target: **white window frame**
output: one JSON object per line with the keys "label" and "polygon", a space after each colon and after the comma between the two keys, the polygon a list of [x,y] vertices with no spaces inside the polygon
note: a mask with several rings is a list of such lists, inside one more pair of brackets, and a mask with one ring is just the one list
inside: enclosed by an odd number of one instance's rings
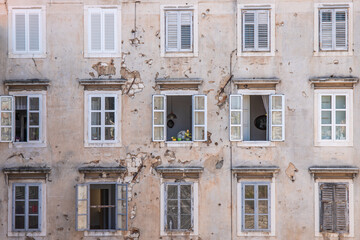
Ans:
{"label": "white window frame", "polygon": [[[322,232],[320,232],[320,194],[319,187],[320,183],[347,183],[349,187],[349,233],[343,234],[341,234],[345,237],[354,237],[354,192],[353,188],[354,188],[352,179],[316,179],[314,182],[314,195],[315,217],[315,237],[323,237]],[[340,235],[337,233],[329,233],[329,237],[337,237]]]}
{"label": "white window frame", "polygon": [[[46,7],[42,5],[41,6],[36,5],[36,6],[9,6],[8,23],[8,27],[9,31],[8,38],[8,50],[9,48],[8,57],[11,58],[46,58]],[[39,12],[39,26],[40,24],[39,33],[39,51],[32,51],[28,50],[29,41],[28,38],[28,25],[25,26],[26,38],[25,45],[27,50],[23,51],[16,51],[15,24],[15,13],[24,13],[27,17],[30,12]]]}
{"label": "white window frame", "polygon": [[192,194],[193,200],[193,223],[194,227],[192,232],[184,231],[166,231],[165,228],[165,205],[166,207],[165,198],[165,190],[166,184],[170,183],[174,183],[176,181],[173,179],[165,179],[161,178],[160,193],[160,236],[164,237],[167,236],[197,236],[199,233],[198,227],[199,228],[198,224],[199,218],[198,220],[199,210],[199,184],[198,179],[193,179],[190,181],[186,181],[186,183],[188,183],[192,184],[192,188],[193,190]]}
{"label": "white window frame", "polygon": [[[314,91],[314,146],[353,146],[353,89],[335,89],[327,90],[323,89],[319,89]],[[346,128],[346,132],[347,140],[334,140],[335,136],[332,136],[333,140],[322,140],[321,137],[321,95],[332,95],[332,103],[334,103],[334,96],[339,95],[346,95],[346,121],[347,119]],[[335,125],[335,122],[332,122],[333,129]],[[332,115],[335,110],[332,108]]]}
{"label": "white window frame", "polygon": [[[197,4],[189,5],[183,4],[185,5],[160,5],[160,33],[161,37],[160,52],[160,57],[198,57],[198,8]],[[167,51],[166,46],[166,11],[193,11],[192,34],[192,50],[188,51],[177,51],[179,52],[171,51]]]}
{"label": "white window frame", "polygon": [[[84,58],[95,58],[116,57],[121,57],[121,31],[122,27],[121,22],[121,5],[85,5],[84,8]],[[103,16],[103,11],[115,10],[115,51],[107,51],[103,49],[104,44],[104,39],[102,38],[102,51],[92,51],[90,47],[91,45],[91,30],[90,32],[91,27],[90,14],[94,11],[100,12]],[[101,25],[102,23],[102,29],[104,29],[104,22],[102,17]]]}
{"label": "white window frame", "polygon": [[[275,56],[275,48],[276,44],[275,31],[275,4],[238,4],[237,9],[237,55],[240,56]],[[265,51],[261,50],[255,50],[251,51],[247,50],[244,50],[243,45],[243,11],[247,10],[269,10],[269,29],[270,27],[269,34],[270,34],[269,39],[269,50]]]}
{"label": "white window frame", "polygon": [[[46,216],[46,184],[45,180],[40,180],[42,181],[31,179],[25,179],[23,180],[11,180],[8,185],[8,221],[8,230],[7,235],[10,237],[23,237],[27,236],[32,237],[43,237],[47,236],[46,229],[46,223],[47,225]],[[40,231],[14,231],[13,228],[13,207],[12,209],[14,197],[13,194],[13,188],[14,184],[31,184],[40,186],[41,190],[41,195],[39,200],[39,204],[41,204],[41,208],[39,218],[39,223],[41,228]]]}
{"label": "white window frame", "polygon": [[[84,94],[84,147],[121,147],[121,108],[122,110],[121,103],[121,93],[117,91],[85,91]],[[115,140],[109,140],[93,141],[90,139],[91,125],[90,127],[91,121],[90,106],[91,102],[89,101],[91,97],[102,97],[100,98],[109,97],[115,97]],[[104,111],[103,109],[100,111]]]}
{"label": "white window frame", "polygon": [[[237,183],[237,236],[242,237],[262,237],[271,236],[271,237],[275,236],[276,222],[276,211],[275,206],[276,200],[275,196],[276,192],[275,187],[275,179],[274,177],[268,180],[259,178],[251,179],[249,179],[241,178]],[[243,231],[242,226],[242,215],[243,217],[242,208],[242,203],[243,199],[242,190],[242,184],[244,184],[245,183],[266,183],[270,185],[270,199],[269,197],[270,205],[270,231]]]}
{"label": "white window frame", "polygon": [[[314,6],[314,52],[314,56],[352,56],[354,51],[353,47],[354,41],[353,36],[354,32],[353,27],[353,2],[347,2],[341,3],[315,3]],[[320,9],[347,9],[348,13],[348,50],[320,50]]]}

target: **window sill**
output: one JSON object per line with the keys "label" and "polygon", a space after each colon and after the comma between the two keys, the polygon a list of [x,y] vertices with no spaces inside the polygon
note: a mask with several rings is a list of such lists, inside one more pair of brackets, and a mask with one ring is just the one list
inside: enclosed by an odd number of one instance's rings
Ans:
{"label": "window sill", "polygon": [[46,233],[45,231],[43,232],[31,232],[27,231],[17,232],[10,231],[12,232],[8,232],[7,236],[10,237],[27,237],[25,236],[34,237],[46,237]]}
{"label": "window sill", "polygon": [[165,142],[167,147],[189,147],[198,146],[198,142],[188,141],[168,141],[166,142]]}
{"label": "window sill", "polygon": [[98,230],[100,231],[93,230],[91,231],[84,231],[84,236],[87,237],[105,237],[110,236],[108,237],[115,236],[121,236],[123,235],[123,231],[117,230],[110,231],[102,230],[104,231]]}
{"label": "window sill", "polygon": [[275,147],[275,142],[267,141],[239,141],[238,143],[237,141],[237,146],[240,147]]}
{"label": "window sill", "polygon": [[198,52],[166,52],[161,54],[161,57],[198,57]]}
{"label": "window sill", "polygon": [[240,56],[245,56],[243,57],[250,56],[267,56],[272,57],[270,56],[275,56],[275,52],[273,51],[265,51],[267,52],[263,51],[239,51],[237,55]]}
{"label": "window sill", "polygon": [[350,51],[314,51],[314,56],[329,56],[333,57],[334,56],[353,56],[353,52],[352,50]]}
{"label": "window sill", "polygon": [[351,147],[353,146],[353,142],[348,141],[340,142],[325,142],[317,141],[319,142],[315,142],[314,145],[316,147]]}
{"label": "window sill", "polygon": [[257,232],[253,231],[255,232],[239,232],[238,235],[240,237],[275,237],[275,234],[271,232]]}
{"label": "window sill", "polygon": [[38,53],[34,54],[30,53],[9,53],[8,56],[10,58],[46,58],[46,53]]}
{"label": "window sill", "polygon": [[92,148],[96,147],[103,148],[120,147],[122,146],[120,142],[112,142],[108,143],[104,142],[100,143],[96,143],[90,142],[92,143],[86,142],[85,141],[84,147],[87,148]]}
{"label": "window sill", "polygon": [[17,148],[43,148],[47,146],[46,142],[39,142],[35,143],[27,142],[10,142],[9,144],[9,148],[14,148],[12,147]]}
{"label": "window sill", "polygon": [[[329,240],[338,240],[341,234],[341,237],[346,238],[351,238],[355,237],[351,234],[347,234],[331,233],[327,233],[326,238],[327,236]],[[316,240],[322,240],[324,239],[323,234],[322,232],[316,232],[315,236],[316,238]]]}
{"label": "window sill", "polygon": [[121,57],[121,54],[119,53],[84,53],[84,58],[112,58]]}
{"label": "window sill", "polygon": [[165,237],[167,236],[171,237],[176,236],[190,236],[194,237],[199,235],[193,232],[185,231],[162,231],[160,235],[161,237]]}

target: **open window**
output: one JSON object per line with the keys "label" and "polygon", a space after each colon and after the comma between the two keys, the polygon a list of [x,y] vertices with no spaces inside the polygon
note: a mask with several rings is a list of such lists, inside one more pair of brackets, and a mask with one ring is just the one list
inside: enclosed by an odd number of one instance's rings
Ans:
{"label": "open window", "polygon": [[207,141],[207,120],[206,95],[188,95],[182,96],[178,95],[174,96],[158,95],[153,95],[153,141]]}
{"label": "open window", "polygon": [[230,141],[284,141],[285,137],[285,127],[284,104],[284,95],[230,95]]}

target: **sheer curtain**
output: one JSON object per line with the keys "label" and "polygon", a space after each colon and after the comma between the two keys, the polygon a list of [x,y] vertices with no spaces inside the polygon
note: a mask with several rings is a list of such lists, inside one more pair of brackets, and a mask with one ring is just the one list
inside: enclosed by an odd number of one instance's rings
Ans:
{"label": "sheer curtain", "polygon": [[267,95],[262,95],[262,98],[265,110],[266,110],[267,116],[269,112],[269,96]]}

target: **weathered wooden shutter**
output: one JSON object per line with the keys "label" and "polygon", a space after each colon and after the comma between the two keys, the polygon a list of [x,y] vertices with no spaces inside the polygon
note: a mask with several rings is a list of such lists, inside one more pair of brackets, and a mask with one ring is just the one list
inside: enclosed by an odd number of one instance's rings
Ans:
{"label": "weathered wooden shutter", "polygon": [[333,16],[332,12],[334,12],[330,9],[321,9],[320,12],[320,49],[323,50],[332,50],[333,46],[333,27],[334,29],[333,22]]}
{"label": "weathered wooden shutter", "polygon": [[245,51],[254,50],[255,48],[255,16],[256,12],[254,11],[244,11],[243,14],[243,50]]}
{"label": "weathered wooden shutter", "polygon": [[321,224],[320,222],[321,227],[320,231],[323,232],[333,232],[334,230],[334,215],[333,204],[334,188],[333,184],[327,184],[325,183],[320,185],[320,193],[321,207],[320,218]]}
{"label": "weathered wooden shutter", "polygon": [[207,99],[205,95],[193,95],[192,100],[192,106],[193,110],[192,114],[193,122],[193,141],[207,141]]}
{"label": "weathered wooden shutter", "polygon": [[349,231],[348,220],[349,219],[348,214],[348,185],[344,184],[336,184],[335,187],[335,200],[334,198],[335,204],[336,225],[336,232],[347,232]]}
{"label": "weathered wooden shutter", "polygon": [[112,10],[108,10],[110,11],[104,11],[104,45],[105,51],[115,51],[115,31],[116,33],[115,24],[116,26],[115,21],[116,17],[114,11]]}
{"label": "weathered wooden shutter", "polygon": [[182,11],[184,12],[180,12],[181,26],[181,50],[191,50],[192,46],[192,12],[190,11]]}
{"label": "weathered wooden shutter", "polygon": [[15,121],[14,116],[14,98],[11,96],[0,96],[0,101],[1,105],[0,110],[0,131],[1,129],[0,138],[0,142],[10,142],[14,140],[14,125]]}
{"label": "weathered wooden shutter", "polygon": [[335,22],[336,20],[335,27],[335,39],[336,37],[335,43],[336,47],[335,45],[336,50],[347,50],[348,48],[348,11],[344,9],[336,9],[335,12]]}
{"label": "weathered wooden shutter", "polygon": [[90,16],[90,36],[91,42],[90,47],[91,51],[101,51],[101,44],[102,46],[101,37],[101,31],[102,33],[101,24],[101,12],[91,11]]}
{"label": "weathered wooden shutter", "polygon": [[29,51],[40,51],[40,13],[29,13]]}
{"label": "weathered wooden shutter", "polygon": [[243,117],[242,106],[242,95],[230,95],[230,117],[229,115],[230,121],[230,141],[241,141],[243,136],[242,131],[242,121]]}
{"label": "weathered wooden shutter", "polygon": [[284,95],[270,95],[269,107],[270,111],[270,135],[271,141],[284,141],[285,139],[285,100]]}
{"label": "weathered wooden shutter", "polygon": [[128,222],[128,218],[127,220],[128,214],[128,196],[127,192],[128,192],[127,184],[117,184],[116,187],[117,187],[116,192],[116,215],[117,213],[116,226],[117,230],[127,230]]}
{"label": "weathered wooden shutter", "polygon": [[257,33],[258,37],[257,48],[258,50],[265,51],[269,50],[269,41],[270,29],[269,18],[270,20],[269,14],[269,10],[265,10],[263,11],[258,11],[257,14],[257,28],[258,32]]}
{"label": "weathered wooden shutter", "polygon": [[15,24],[14,22],[15,28],[15,51],[26,51],[26,23],[25,17],[26,19],[25,13],[16,13],[15,16]]}
{"label": "weathered wooden shutter", "polygon": [[79,231],[85,231],[89,229],[89,188],[88,184],[78,184],[76,187],[76,230]]}
{"label": "weathered wooden shutter", "polygon": [[153,133],[153,141],[165,141],[166,135],[166,96],[164,95],[153,95],[153,113],[152,117]]}
{"label": "weathered wooden shutter", "polygon": [[175,11],[167,11],[166,14],[166,50],[169,51],[177,51],[179,48],[179,39],[178,41],[179,35],[178,24],[179,12]]}

